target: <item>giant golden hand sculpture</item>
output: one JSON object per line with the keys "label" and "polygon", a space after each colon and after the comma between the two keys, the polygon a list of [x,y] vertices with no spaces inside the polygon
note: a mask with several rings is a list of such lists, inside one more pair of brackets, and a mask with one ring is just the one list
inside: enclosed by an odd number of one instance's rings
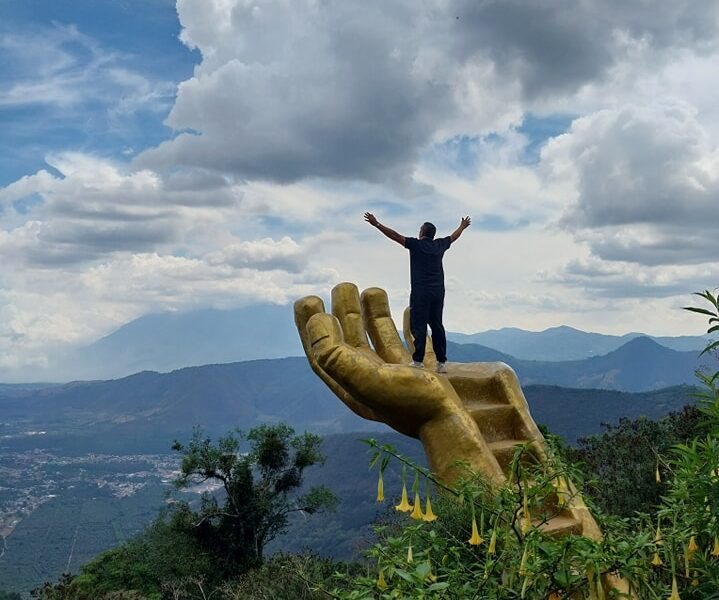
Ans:
{"label": "giant golden hand sculpture", "polygon": [[[307,295],[294,303],[295,321],[309,362],[313,370],[348,407],[362,417],[388,424],[397,431],[419,439],[423,445],[431,468],[445,483],[451,483],[461,474],[457,461],[466,463],[499,486],[507,482],[506,471],[518,445],[529,445],[537,461],[546,459],[545,442],[529,412],[528,406],[514,371],[504,363],[448,363],[446,375],[434,373],[432,367],[437,363],[428,340],[424,369],[410,368],[411,355],[401,342],[391,315],[386,292],[379,288],[368,288],[361,295],[353,283],[341,283],[332,290],[332,314],[326,313],[322,298]],[[559,503],[558,496],[548,501],[551,518],[540,519],[539,527],[550,535],[579,534],[597,540],[601,538],[601,533],[594,519],[570,482],[566,482],[567,503]],[[604,577],[604,585],[629,597],[627,581],[607,573]],[[404,336],[410,351],[414,347],[407,309],[404,315]]]}
{"label": "giant golden hand sculpture", "polygon": [[[360,295],[355,284],[341,283],[332,290],[332,314],[326,313],[322,298],[308,295],[295,303],[295,320],[308,359],[313,370],[348,407],[362,417],[386,423],[399,432],[419,439],[423,444],[431,469],[445,482],[450,483],[460,475],[458,461],[464,462],[499,485],[506,481],[505,472],[518,445],[529,444],[538,461],[545,456],[545,442],[530,414],[514,371],[503,363],[448,363],[446,375],[434,373],[432,367],[435,360],[431,352],[425,358],[426,369],[410,368],[411,355],[401,342],[391,315],[386,292],[379,288],[369,288]],[[601,535],[595,521],[578,495],[569,493],[572,499],[541,527],[549,533],[579,533],[597,540]],[[413,344],[407,311],[404,320],[405,338],[411,350]]]}

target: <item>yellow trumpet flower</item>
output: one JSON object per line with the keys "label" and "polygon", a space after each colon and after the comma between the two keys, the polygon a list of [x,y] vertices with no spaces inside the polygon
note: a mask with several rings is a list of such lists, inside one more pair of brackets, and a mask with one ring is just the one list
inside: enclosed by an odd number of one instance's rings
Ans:
{"label": "yellow trumpet flower", "polygon": [[531,517],[528,506],[528,501],[526,489],[524,493],[523,504],[523,512],[520,525],[520,529],[522,534],[526,534],[531,528]]}
{"label": "yellow trumpet flower", "polygon": [[472,532],[471,537],[468,544],[478,546],[482,544],[483,540],[479,534],[475,516],[473,514],[472,521]]}
{"label": "yellow trumpet flower", "polygon": [[651,562],[652,565],[657,566],[657,567],[662,565],[663,563],[662,559],[661,558],[657,552],[655,552],[653,558]]}
{"label": "yellow trumpet flower", "polygon": [[695,535],[691,535],[687,548],[687,553],[688,553],[690,557],[698,550],[698,546],[696,542]]}
{"label": "yellow trumpet flower", "polygon": [[655,538],[654,543],[657,545],[663,545],[663,541],[661,533],[660,524],[658,523],[655,535]]}
{"label": "yellow trumpet flower", "polygon": [[384,576],[384,572],[385,571],[381,570],[380,571],[376,585],[381,590],[385,590],[388,588],[388,584],[387,584]]}
{"label": "yellow trumpet flower", "polygon": [[407,561],[408,563],[412,563],[413,561],[413,553],[411,543],[408,547],[407,557]]}
{"label": "yellow trumpet flower", "polygon": [[379,502],[383,502],[385,498],[384,497],[384,488],[383,481],[382,472],[380,469],[377,490],[377,496],[376,501]]}
{"label": "yellow trumpet flower", "polygon": [[521,589],[520,598],[524,599],[526,594],[527,589],[530,583],[531,582],[529,577],[526,577],[523,582],[522,588]]}
{"label": "yellow trumpet flower", "polygon": [[518,574],[521,576],[525,576],[527,573],[526,569],[526,565],[528,558],[528,547],[529,546],[525,545],[521,560],[519,569]]}
{"label": "yellow trumpet flower", "polygon": [[414,506],[413,510],[411,514],[411,518],[417,520],[423,520],[424,516],[421,509],[421,502],[420,497],[418,492],[415,492]]}
{"label": "yellow trumpet flower", "polygon": [[657,484],[661,483],[661,479],[659,467],[659,463],[657,462],[655,474],[655,480]]}
{"label": "yellow trumpet flower", "polygon": [[564,477],[559,477],[558,482],[556,487],[557,491],[557,497],[558,501],[557,503],[559,508],[563,508],[567,503],[568,487],[566,481]]}
{"label": "yellow trumpet flower", "polygon": [[594,570],[590,568],[586,570],[587,585],[588,583],[589,600],[597,600],[596,587],[594,577]]}
{"label": "yellow trumpet flower", "polygon": [[488,555],[494,555],[496,552],[496,548],[497,534],[496,529],[494,529],[491,536],[489,546],[487,551]]}
{"label": "yellow trumpet flower", "polygon": [[431,566],[431,562],[430,564],[430,569],[426,577],[425,576],[425,581],[429,581],[433,583],[437,581],[437,577],[432,571]]}
{"label": "yellow trumpet flower", "polygon": [[681,599],[678,592],[678,587],[677,582],[675,574],[672,579],[672,591],[670,596],[668,600],[681,600]]}
{"label": "yellow trumpet flower", "polygon": [[597,596],[598,600],[606,600],[606,597],[601,572],[597,571],[596,578],[597,578],[596,583]]}
{"label": "yellow trumpet flower", "polygon": [[711,555],[716,557],[719,556],[719,537],[715,537],[714,542],[713,548],[711,554]]}
{"label": "yellow trumpet flower", "polygon": [[433,513],[430,499],[428,494],[426,502],[426,509],[424,515],[423,520],[427,522],[431,522],[437,520],[438,516]]}
{"label": "yellow trumpet flower", "polygon": [[531,530],[532,526],[531,518],[530,516],[525,514],[521,519],[520,528],[522,534],[526,534],[527,533]]}
{"label": "yellow trumpet flower", "polygon": [[409,504],[408,499],[407,489],[405,483],[403,483],[403,487],[402,492],[401,501],[399,505],[395,506],[395,510],[403,512],[410,512],[412,509],[412,505]]}

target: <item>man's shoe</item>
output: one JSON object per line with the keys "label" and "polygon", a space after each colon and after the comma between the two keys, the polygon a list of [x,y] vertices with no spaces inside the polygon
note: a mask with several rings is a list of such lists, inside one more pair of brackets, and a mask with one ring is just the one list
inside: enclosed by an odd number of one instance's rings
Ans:
{"label": "man's shoe", "polygon": [[422,362],[414,361],[414,360],[408,365],[414,368],[422,369],[424,368],[424,364]]}
{"label": "man's shoe", "polygon": [[438,362],[437,365],[436,369],[437,373],[443,374],[447,374],[447,370],[446,363],[442,362]]}

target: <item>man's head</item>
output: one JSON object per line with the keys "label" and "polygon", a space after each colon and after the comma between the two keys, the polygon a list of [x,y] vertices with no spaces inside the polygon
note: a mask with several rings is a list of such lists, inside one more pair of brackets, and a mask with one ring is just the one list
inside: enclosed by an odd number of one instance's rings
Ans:
{"label": "man's head", "polygon": [[433,239],[436,233],[436,228],[433,224],[429,222],[425,222],[421,227],[419,233],[420,238],[427,237],[425,238]]}

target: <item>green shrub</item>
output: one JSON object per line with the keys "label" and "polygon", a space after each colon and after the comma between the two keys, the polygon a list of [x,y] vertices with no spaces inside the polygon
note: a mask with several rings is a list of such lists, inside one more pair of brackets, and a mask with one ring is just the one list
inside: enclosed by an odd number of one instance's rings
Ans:
{"label": "green shrub", "polygon": [[565,447],[561,454],[571,463],[579,465],[586,482],[584,491],[605,513],[620,516],[632,516],[639,512],[655,513],[668,490],[666,478],[670,474],[665,459],[675,445],[684,444],[707,432],[706,418],[700,409],[694,406],[687,406],[683,410],[671,413],[657,422],[643,417],[635,420],[624,418],[615,425],[604,424],[604,430],[602,434],[579,439],[577,448]]}

